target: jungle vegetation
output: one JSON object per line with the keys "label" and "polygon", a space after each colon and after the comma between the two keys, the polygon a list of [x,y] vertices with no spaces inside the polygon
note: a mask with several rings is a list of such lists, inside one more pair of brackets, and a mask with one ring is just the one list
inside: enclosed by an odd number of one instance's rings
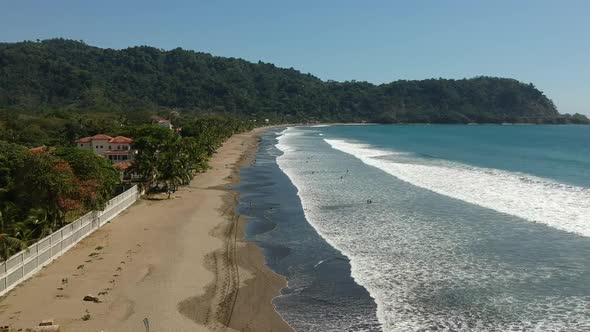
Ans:
{"label": "jungle vegetation", "polygon": [[276,122],[356,122],[403,123],[588,123],[586,116],[560,114],[551,100],[533,85],[507,78],[485,77],[458,79],[401,80],[377,85],[366,82],[349,81],[345,82],[324,81],[310,74],[304,74],[292,68],[280,68],[268,63],[253,63],[241,59],[220,57],[178,48],[167,51],[147,46],[130,47],[122,50],[106,49],[90,46],[81,41],[50,39],[52,40],[0,43],[0,109],[4,109],[12,115],[26,110],[31,111],[59,110],[68,112],[74,110],[88,113],[157,111],[163,108],[243,117],[254,119],[268,118]]}

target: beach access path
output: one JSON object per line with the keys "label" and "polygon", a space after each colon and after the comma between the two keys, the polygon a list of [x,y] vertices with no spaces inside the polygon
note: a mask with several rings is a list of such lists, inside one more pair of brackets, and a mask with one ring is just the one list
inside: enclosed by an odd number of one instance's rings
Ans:
{"label": "beach access path", "polygon": [[[285,284],[285,280],[268,269],[259,248],[243,240],[244,219],[234,214],[237,194],[228,187],[238,181],[239,167],[246,165],[254,158],[259,138],[264,128],[232,136],[210,160],[211,169],[196,176],[189,186],[181,188],[170,200],[141,200],[112,221],[83,240],[64,255],[0,299],[0,326],[9,325],[15,329],[36,326],[42,320],[51,319],[62,327],[62,331],[145,331],[145,318],[152,331],[290,331],[289,327],[274,310],[271,300]],[[100,303],[82,301],[89,294],[98,298]]]}

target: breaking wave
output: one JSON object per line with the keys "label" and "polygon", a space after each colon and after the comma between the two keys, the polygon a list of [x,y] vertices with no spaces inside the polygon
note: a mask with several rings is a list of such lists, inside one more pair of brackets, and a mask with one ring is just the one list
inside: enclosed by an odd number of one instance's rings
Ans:
{"label": "breaking wave", "polygon": [[333,140],[324,140],[333,148],[357,157],[366,164],[380,169],[387,173],[411,184],[446,196],[522,218],[532,222],[539,222],[558,229],[590,237],[590,189],[558,183],[542,178],[520,173],[468,166],[464,164],[445,161],[434,161],[423,158],[397,158],[400,153],[376,149],[366,144],[352,143],[342,140]]}

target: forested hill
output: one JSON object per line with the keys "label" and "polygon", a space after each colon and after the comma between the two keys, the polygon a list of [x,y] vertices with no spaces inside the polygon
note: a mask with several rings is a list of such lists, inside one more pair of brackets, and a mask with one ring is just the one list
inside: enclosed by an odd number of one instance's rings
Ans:
{"label": "forested hill", "polygon": [[165,108],[272,118],[278,121],[351,121],[396,122],[429,122],[433,123],[504,122],[567,123],[588,121],[584,116],[560,115],[551,100],[531,84],[524,84],[512,79],[485,77],[458,80],[436,79],[417,81],[398,81],[388,84],[376,85],[364,82],[343,82],[323,81],[309,74],[303,74],[296,70],[280,68],[268,63],[253,63],[240,59],[219,57],[178,48],[168,51],[144,46],[118,50],[97,48],[78,41],[54,39],[36,42],[0,43],[0,108],[9,111],[55,109],[70,109],[88,111],[114,111],[155,110]]}

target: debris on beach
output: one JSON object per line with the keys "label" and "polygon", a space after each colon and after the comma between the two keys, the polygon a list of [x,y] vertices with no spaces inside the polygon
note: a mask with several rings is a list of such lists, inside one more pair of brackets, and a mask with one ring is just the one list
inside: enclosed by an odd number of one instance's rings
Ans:
{"label": "debris on beach", "polygon": [[84,321],[90,320],[91,316],[89,311],[87,308],[85,311],[85,314],[80,318]]}
{"label": "debris on beach", "polygon": [[[39,325],[31,328],[27,328],[26,327],[25,332],[57,332],[61,331],[60,326],[61,325],[55,325],[53,319],[48,319],[50,320],[44,320],[39,323]],[[0,332],[8,332],[17,331],[13,329],[12,329],[7,326],[3,326],[5,327],[0,328]],[[22,329],[17,330],[21,332]]]}
{"label": "debris on beach", "polygon": [[95,303],[99,303],[101,302],[98,297],[93,296],[89,294],[90,295],[86,295],[83,299],[83,301],[93,302]]}

